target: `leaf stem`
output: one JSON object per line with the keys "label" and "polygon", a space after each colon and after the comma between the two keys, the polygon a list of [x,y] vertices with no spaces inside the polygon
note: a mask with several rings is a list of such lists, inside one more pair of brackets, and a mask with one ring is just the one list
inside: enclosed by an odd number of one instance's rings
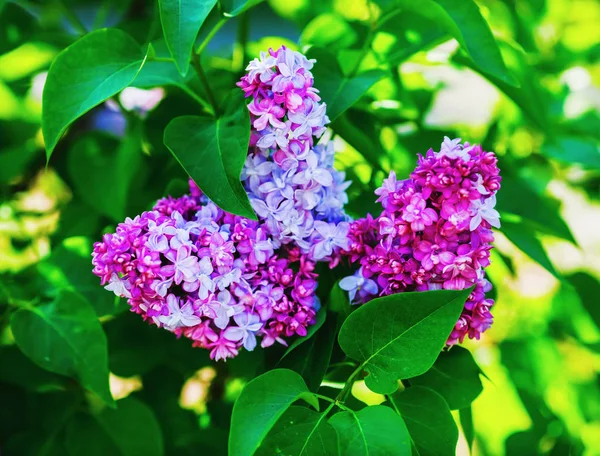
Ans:
{"label": "leaf stem", "polygon": [[402,415],[400,411],[393,400],[392,399],[390,395],[386,394],[385,397],[390,403],[391,404],[393,409],[395,410],[398,415]]}
{"label": "leaf stem", "polygon": [[350,376],[347,380],[345,384],[343,389],[340,392],[336,398],[336,401],[343,402],[350,391],[353,384],[354,380],[355,377],[362,372],[363,365],[361,363]]}
{"label": "leaf stem", "polygon": [[181,85],[183,86],[180,86],[183,91],[202,106],[206,112],[213,116],[215,115],[214,109],[213,108],[210,103],[207,102],[202,98],[186,85]]}
{"label": "leaf stem", "polygon": [[330,397],[322,395],[315,393],[313,393],[315,397],[319,398],[332,403],[335,403],[335,400],[330,398]]}
{"label": "leaf stem", "polygon": [[200,55],[204,51],[206,47],[215,35],[226,22],[227,22],[228,18],[222,17],[215,25],[208,34],[198,47],[195,52],[196,55]]}
{"label": "leaf stem", "polygon": [[220,111],[212,90],[211,90],[209,82],[203,69],[198,54],[192,53],[192,63],[195,70],[199,77],[200,81],[204,88],[210,103],[212,106],[214,113],[217,117],[220,115]]}

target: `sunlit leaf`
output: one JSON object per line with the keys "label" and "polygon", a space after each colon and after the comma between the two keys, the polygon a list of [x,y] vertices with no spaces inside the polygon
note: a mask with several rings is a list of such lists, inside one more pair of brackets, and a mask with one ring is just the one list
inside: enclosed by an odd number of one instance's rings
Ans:
{"label": "sunlit leaf", "polygon": [[302,399],[318,409],[318,400],[308,389],[302,378],[295,372],[285,369],[274,369],[254,379],[247,384],[234,404],[229,439],[229,456],[252,456],[267,434],[290,405],[296,401]]}
{"label": "sunlit leaf", "polygon": [[318,87],[323,101],[327,104],[327,115],[332,121],[358,101],[367,91],[373,85],[385,76],[385,72],[377,69],[369,70],[354,76],[344,75],[335,55],[324,49],[313,47],[308,51],[308,57],[318,60],[312,70],[315,80],[315,87]]}
{"label": "sunlit leaf", "polygon": [[365,380],[366,384],[372,391],[382,394],[392,394],[398,387],[398,380],[422,374],[430,368],[443,347],[462,310],[471,289],[461,291],[447,290],[401,293],[375,299],[361,306],[348,317],[342,327],[338,338],[340,346],[348,356],[359,361],[369,374]]}
{"label": "sunlit leaf", "polygon": [[127,34],[117,29],[101,29],[88,34],[61,52],[54,61],[50,68],[44,88],[43,99],[42,127],[46,146],[46,155],[48,160],[58,141],[69,125],[86,112],[131,84],[140,70],[144,62],[144,53],[138,44]]}
{"label": "sunlit leaf", "polygon": [[17,343],[23,352],[38,365],[52,372],[77,378],[83,386],[93,391],[109,405],[114,405],[108,384],[107,344],[104,332],[91,305],[82,297],[70,291],[63,290],[52,303],[36,307],[21,308],[11,316],[11,328]]}
{"label": "sunlit leaf", "polygon": [[247,156],[250,131],[249,115],[241,92],[235,90],[228,100],[224,114],[217,119],[192,116],[184,116],[173,119],[165,129],[164,142],[178,160],[182,166],[209,198],[226,211],[253,219],[256,217],[240,180],[241,171]]}
{"label": "sunlit leaf", "polygon": [[382,406],[369,406],[357,412],[340,412],[333,416],[329,421],[337,432],[340,443],[340,454],[347,456],[364,456],[411,455],[410,437],[405,423],[401,417],[388,407]]}
{"label": "sunlit leaf", "polygon": [[535,230],[527,222],[515,223],[503,221],[501,230],[514,245],[560,280],[562,276],[557,272],[549,258],[541,242],[536,236]]}
{"label": "sunlit leaf", "polygon": [[340,49],[349,47],[358,39],[357,34],[341,15],[329,13],[325,13],[316,17],[304,28],[300,39],[301,43],[314,45],[331,49]]}

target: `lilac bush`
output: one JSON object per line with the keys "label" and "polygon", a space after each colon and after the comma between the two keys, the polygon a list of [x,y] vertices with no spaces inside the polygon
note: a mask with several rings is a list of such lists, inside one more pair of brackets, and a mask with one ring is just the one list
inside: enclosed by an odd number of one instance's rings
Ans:
{"label": "lilac bush", "polygon": [[393,171],[375,192],[383,208],[382,212],[376,219],[370,216],[354,221],[350,228],[350,247],[340,253],[352,263],[360,266],[354,275],[340,280],[340,287],[347,291],[352,304],[360,304],[376,297],[410,291],[422,291],[442,289],[460,290],[475,286],[447,343],[452,345],[463,341],[466,336],[477,338],[491,326],[493,320],[490,309],[495,302],[484,295],[492,289],[485,277],[484,268],[490,264],[489,258],[494,238],[491,228],[500,226],[499,215],[494,208],[501,180],[495,154],[483,151],[480,146],[445,138],[438,153],[431,150],[419,158],[417,166],[408,179],[399,181]]}

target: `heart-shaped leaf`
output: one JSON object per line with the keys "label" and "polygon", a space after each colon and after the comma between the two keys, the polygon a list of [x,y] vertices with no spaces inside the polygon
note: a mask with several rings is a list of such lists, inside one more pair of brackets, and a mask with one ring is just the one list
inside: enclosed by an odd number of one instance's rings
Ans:
{"label": "heart-shaped leaf", "polygon": [[358,101],[368,89],[385,76],[385,72],[378,69],[369,70],[365,72],[352,77],[344,75],[335,55],[327,50],[321,48],[313,47],[308,51],[308,57],[316,59],[318,63],[311,70],[315,79],[315,86],[319,88],[320,95],[327,106],[327,114],[330,120],[332,121]]}
{"label": "heart-shaped leaf", "polygon": [[108,404],[115,405],[109,389],[108,378],[108,362],[106,337],[91,305],[81,295],[63,289],[52,303],[36,307],[21,308],[11,316],[11,328],[17,343],[25,355],[41,367],[55,373],[78,378],[82,385],[94,392]]}
{"label": "heart-shaped leaf", "polygon": [[191,55],[196,37],[200,28],[218,0],[159,0],[160,16],[165,40],[170,52],[181,75],[186,75],[189,68]]}
{"label": "heart-shaped leaf", "polygon": [[407,426],[412,441],[416,448],[416,454],[420,456],[455,456],[458,437],[458,429],[446,401],[436,392],[428,388],[415,386],[389,396],[389,400],[399,412]]}
{"label": "heart-shaped leaf", "polygon": [[268,433],[288,407],[297,400],[302,399],[317,409],[319,406],[317,398],[309,391],[302,377],[293,371],[286,369],[276,369],[267,372],[249,382],[244,388],[234,405],[231,420],[231,427],[228,446],[230,456],[252,456]]}
{"label": "heart-shaped leaf", "polygon": [[474,399],[480,394],[483,389],[480,377],[481,371],[468,350],[458,346],[454,346],[449,351],[441,353],[432,368],[424,374],[415,378],[410,379],[410,384],[424,386],[436,391],[443,397],[451,409],[462,409],[469,406]]}
{"label": "heart-shaped leaf", "polygon": [[337,430],[340,446],[340,454],[347,456],[366,456],[411,455],[411,446],[409,433],[403,419],[390,408],[383,406],[369,406],[357,412],[342,412],[333,416],[328,422]]}
{"label": "heart-shaped leaf", "polygon": [[348,317],[341,328],[338,338],[341,347],[348,356],[361,362],[369,374],[365,380],[367,386],[376,393],[385,394],[393,393],[398,388],[398,380],[422,374],[430,368],[439,354],[458,319],[471,289],[461,291],[447,290],[420,292],[400,293],[372,300],[359,308]]}
{"label": "heart-shaped leaf", "polygon": [[46,148],[46,154],[48,161],[58,141],[71,123],[94,107],[122,90],[132,83],[144,63],[144,52],[134,39],[126,33],[117,29],[101,29],[84,36],[59,54],[50,68],[44,88],[43,97],[42,127]]}
{"label": "heart-shaped leaf", "polygon": [[226,211],[256,220],[256,216],[250,204],[248,196],[241,183],[240,176],[248,151],[250,128],[249,115],[241,92],[235,90],[227,101],[224,114],[217,119],[192,116],[184,116],[173,119],[166,128],[164,134],[164,144],[174,155],[186,171],[211,200]]}
{"label": "heart-shaped leaf", "polygon": [[268,435],[263,443],[256,453],[256,456],[270,456],[276,454],[284,454],[288,456],[338,456],[337,434],[333,427],[327,422],[326,413],[318,413],[304,407],[292,406],[282,415]]}

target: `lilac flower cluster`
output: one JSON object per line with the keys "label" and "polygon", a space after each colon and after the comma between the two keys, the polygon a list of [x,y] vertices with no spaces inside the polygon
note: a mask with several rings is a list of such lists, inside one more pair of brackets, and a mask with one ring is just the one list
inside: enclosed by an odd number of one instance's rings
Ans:
{"label": "lilac flower cluster", "polygon": [[348,235],[349,225],[343,207],[347,200],[346,189],[350,183],[344,181],[345,174],[334,169],[333,165],[334,155],[333,144],[314,144],[322,136],[329,120],[326,114],[326,105],[320,101],[311,72],[315,60],[310,60],[300,53],[282,47],[276,51],[271,50],[250,63],[247,68],[247,73],[237,85],[252,99],[248,106],[252,121],[250,151],[242,173],[242,178],[253,208],[261,219],[265,221],[268,234],[272,236],[275,248],[289,244],[297,245],[312,260],[319,261],[328,259],[341,248],[348,248]]}
{"label": "lilac flower cluster", "polygon": [[342,279],[339,286],[348,291],[352,303],[363,303],[374,297],[402,292],[444,289],[459,290],[475,286],[459,319],[446,344],[453,345],[463,341],[465,337],[476,338],[491,326],[493,319],[490,309],[495,302],[484,295],[492,288],[490,282],[485,279],[484,268],[490,264],[489,258],[494,238],[490,227],[500,227],[499,214],[494,208],[501,180],[494,153],[483,151],[480,146],[445,138],[439,153],[430,150],[419,158],[417,167],[408,180],[398,181],[393,171],[376,192],[383,207],[381,215],[375,219],[369,216],[352,223],[350,229],[350,247],[340,253],[352,263],[360,266],[355,275]]}
{"label": "lilac flower cluster", "polygon": [[241,347],[253,351],[260,336],[263,348],[277,341],[285,344],[283,338],[295,335],[306,336],[308,326],[314,324],[319,304],[315,291],[317,285],[313,262],[295,246],[286,246],[277,250],[275,241],[262,223],[224,212],[202,195],[193,182],[191,194],[178,198],[169,197],[158,201],[152,210],[118,225],[115,233],[106,234],[94,247],[93,256],[94,273],[100,277],[105,288],[127,299],[132,309],[151,323],[193,340],[193,345],[209,349],[211,358],[218,360],[236,356]]}

